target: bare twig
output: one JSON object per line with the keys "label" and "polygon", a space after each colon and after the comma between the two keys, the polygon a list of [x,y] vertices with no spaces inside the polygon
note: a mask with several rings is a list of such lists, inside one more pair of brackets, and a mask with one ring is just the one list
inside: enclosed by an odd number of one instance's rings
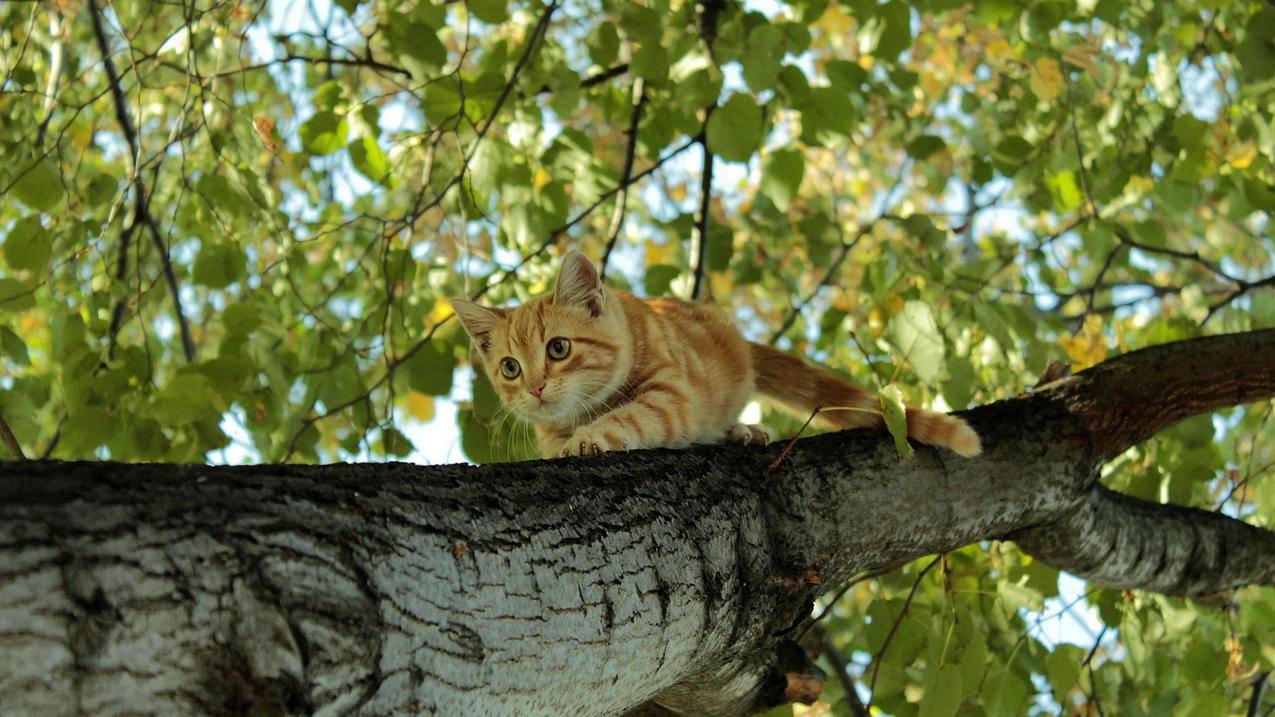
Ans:
{"label": "bare twig", "polygon": [[856,687],[852,679],[846,670],[847,661],[829,637],[825,636],[822,641],[822,649],[834,669],[834,673],[841,685],[845,695],[844,700],[856,717],[868,717],[869,713],[866,706],[862,702],[858,695]]}
{"label": "bare twig", "polygon": [[1097,651],[1108,628],[1104,625],[1095,640],[1091,649],[1081,663],[1082,668],[1088,668],[1089,674],[1090,689],[1088,695],[1099,717],[1103,717],[1104,714],[1098,694],[1092,661],[1095,656]]}
{"label": "bare twig", "polygon": [[4,443],[17,460],[28,460],[21,447],[4,418],[0,415],[0,442]]}
{"label": "bare twig", "polygon": [[1261,672],[1254,680],[1251,696],[1246,714],[1246,717],[1258,717],[1259,711],[1263,702],[1265,690],[1269,682],[1270,670]]}
{"label": "bare twig", "polygon": [[789,441],[776,459],[772,463],[768,465],[768,470],[772,471],[778,468],[782,463],[790,451],[809,425],[823,408],[820,406],[816,406],[799,430]]}
{"label": "bare twig", "polygon": [[[628,71],[629,67],[628,63],[620,63],[581,80],[578,86],[581,89],[586,89],[605,82],[609,80],[624,74]],[[546,83],[539,88],[537,94],[544,94],[552,92],[553,88]]]}
{"label": "bare twig", "polygon": [[815,297],[835,279],[842,264],[854,248],[872,229],[881,218],[877,218],[862,226],[850,241],[842,243],[837,254],[820,280],[813,290],[790,309],[778,328],[773,332],[768,342],[772,345],[790,329],[798,317]]}
{"label": "bare twig", "polygon": [[135,199],[136,215],[133,221],[144,224],[161,258],[163,274],[169,290],[178,322],[185,357],[188,362],[194,361],[195,349],[188,321],[183,310],[179,289],[168,251],[157,225],[150,213],[148,195],[137,161],[140,156],[138,136],[131,119],[119,76],[113,63],[98,0],[89,0],[88,4],[95,37],[107,76],[114,102],[117,120],[129,146],[134,165],[132,180],[136,194]]}
{"label": "bare twig", "polygon": [[[693,279],[690,295],[692,301],[700,299],[707,253],[707,249],[710,226],[710,215],[712,195],[713,169],[713,155],[707,145],[706,131],[701,133],[699,139],[703,154],[701,177],[701,202],[695,237]],[[716,105],[710,105],[705,112],[705,128]]]}
{"label": "bare twig", "polygon": [[631,175],[636,153],[639,126],[646,99],[645,86],[643,78],[636,78],[633,84],[633,107],[630,117],[627,146],[620,181],[621,188],[608,233],[609,238],[602,257],[599,273],[601,278],[605,278],[605,274],[611,254],[623,229],[627,213],[627,204]]}
{"label": "bare twig", "polygon": [[869,688],[871,694],[867,706],[869,713],[875,696],[875,687],[882,659],[902,621],[906,616],[917,591],[925,575],[942,560],[943,555],[937,556],[920,571],[916,578],[898,618],[894,622],[886,636],[880,649],[872,656],[873,670]]}

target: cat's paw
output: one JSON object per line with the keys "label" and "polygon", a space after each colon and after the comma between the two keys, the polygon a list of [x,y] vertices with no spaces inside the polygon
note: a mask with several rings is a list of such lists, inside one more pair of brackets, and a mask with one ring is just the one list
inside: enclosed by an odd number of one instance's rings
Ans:
{"label": "cat's paw", "polygon": [[629,448],[628,442],[621,437],[610,431],[601,431],[587,427],[583,427],[576,430],[566,442],[560,453],[560,457],[591,455],[610,451],[625,450]]}
{"label": "cat's paw", "polygon": [[771,443],[772,437],[768,431],[761,426],[741,423],[736,423],[728,432],[727,437],[729,441],[739,443],[746,445],[765,445]]}

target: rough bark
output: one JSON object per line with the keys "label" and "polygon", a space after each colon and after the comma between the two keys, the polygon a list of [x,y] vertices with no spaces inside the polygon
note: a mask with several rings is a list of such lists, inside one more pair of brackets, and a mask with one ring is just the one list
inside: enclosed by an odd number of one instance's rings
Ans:
{"label": "rough bark", "polygon": [[[1095,489],[1100,461],[1189,413],[1274,394],[1274,330],[1190,341],[1128,354],[1022,397],[965,413],[984,439],[985,455],[970,461],[922,447],[914,461],[901,462],[881,435],[865,430],[800,440],[776,470],[767,470],[781,448],[714,447],[475,467],[380,465],[214,467],[31,462],[0,465],[0,714],[482,714],[620,714],[655,700],[673,709],[736,715],[800,695],[805,676],[781,645],[807,617],[813,597],[854,573],[1010,534],[1047,562],[1124,586],[1193,595],[1251,583],[1272,583],[1272,534],[1217,515],[1155,506]],[[1189,525],[1194,549],[1148,549]],[[1168,402],[1157,391],[1190,375]],[[1156,380],[1118,380],[1152,370]]]}

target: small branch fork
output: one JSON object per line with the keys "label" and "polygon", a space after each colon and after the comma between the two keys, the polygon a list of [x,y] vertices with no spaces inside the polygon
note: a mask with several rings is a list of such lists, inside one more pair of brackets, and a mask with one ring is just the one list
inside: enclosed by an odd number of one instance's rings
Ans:
{"label": "small branch fork", "polygon": [[624,228],[626,217],[631,175],[635,159],[640,123],[646,101],[645,85],[643,78],[636,78],[633,84],[633,107],[630,117],[626,150],[624,162],[620,177],[620,190],[608,232],[609,237],[602,257],[599,271],[601,278],[605,277],[611,254]]}
{"label": "small branch fork", "polygon": [[[710,228],[714,157],[707,144],[706,128],[697,139],[702,148],[703,157],[701,173],[700,205],[693,249],[693,279],[689,298],[694,301],[701,299]],[[710,105],[705,110],[704,123],[705,129],[716,105]]]}
{"label": "small branch fork", "polygon": [[[195,360],[195,348],[188,320],[183,309],[179,288],[167,246],[149,209],[149,195],[138,165],[140,150],[138,136],[131,119],[119,76],[112,60],[99,0],[89,0],[88,4],[97,46],[101,55],[114,103],[117,120],[129,146],[133,169],[131,179],[135,192],[135,212],[131,225],[122,232],[117,278],[126,274],[128,246],[137,223],[143,224],[161,258],[162,271],[172,299],[182,341],[183,352],[188,363]],[[122,301],[113,309],[110,342],[112,356],[116,342],[115,333],[122,323],[123,306]]]}

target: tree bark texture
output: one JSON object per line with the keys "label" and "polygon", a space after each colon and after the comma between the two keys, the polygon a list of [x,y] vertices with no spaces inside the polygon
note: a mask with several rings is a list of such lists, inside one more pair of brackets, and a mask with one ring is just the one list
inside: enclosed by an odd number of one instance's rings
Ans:
{"label": "tree bark texture", "polygon": [[886,436],[867,430],[800,439],[776,469],[768,468],[783,447],[716,446],[475,467],[390,464],[225,467],[29,462],[0,464],[0,714],[459,714],[621,714],[635,709],[741,714],[802,695],[789,639],[808,618],[814,597],[852,575],[987,539],[1012,537],[1037,558],[1100,583],[1196,597],[1247,584],[1275,584],[1275,534],[1219,515],[1116,495],[1096,484],[1101,462],[1187,415],[1275,395],[1275,330],[1191,340],[1134,352],[1024,395],[964,413],[983,438],[985,454],[971,461],[921,446],[914,461],[900,461]]}

